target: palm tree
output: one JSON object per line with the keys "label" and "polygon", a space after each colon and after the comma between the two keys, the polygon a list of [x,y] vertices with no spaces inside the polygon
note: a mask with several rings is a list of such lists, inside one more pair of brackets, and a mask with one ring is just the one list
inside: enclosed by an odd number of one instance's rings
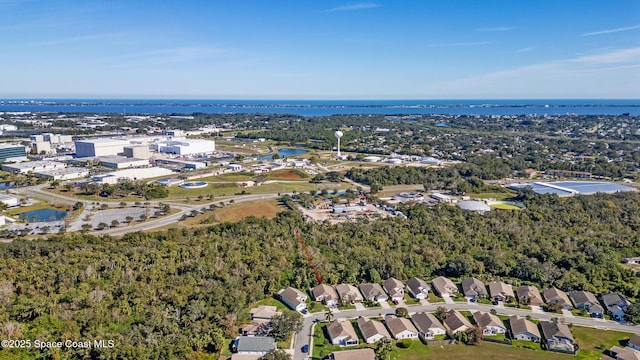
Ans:
{"label": "palm tree", "polygon": [[329,308],[325,315],[325,319],[327,322],[331,322],[333,321],[335,317],[331,309],[332,308]]}

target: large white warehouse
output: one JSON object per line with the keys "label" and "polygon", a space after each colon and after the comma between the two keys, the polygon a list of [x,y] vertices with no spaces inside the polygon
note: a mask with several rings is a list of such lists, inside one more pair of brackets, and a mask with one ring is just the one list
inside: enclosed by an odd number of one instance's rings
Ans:
{"label": "large white warehouse", "polygon": [[157,144],[159,152],[163,153],[179,155],[187,155],[207,153],[211,153],[215,151],[215,141],[199,139],[182,139],[180,140],[172,140],[160,142]]}
{"label": "large white warehouse", "polygon": [[76,157],[92,157],[110,155],[117,155],[124,152],[124,147],[130,145],[129,141],[115,139],[99,138],[100,139],[80,140],[75,142],[76,152]]}

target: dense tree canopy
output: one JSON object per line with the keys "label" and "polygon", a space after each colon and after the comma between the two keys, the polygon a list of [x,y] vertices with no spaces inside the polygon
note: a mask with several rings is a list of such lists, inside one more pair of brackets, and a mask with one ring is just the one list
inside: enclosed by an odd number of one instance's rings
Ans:
{"label": "dense tree canopy", "polygon": [[[457,208],[443,205],[430,207],[418,205],[401,210],[409,217],[405,220],[394,218],[336,225],[305,223],[298,213],[284,212],[272,220],[248,218],[241,222],[194,229],[171,230],[157,233],[131,233],[120,239],[74,234],[55,236],[48,240],[16,241],[0,245],[0,337],[58,340],[115,339],[117,346],[111,349],[61,350],[59,357],[69,359],[163,358],[184,359],[197,354],[216,354],[224,345],[225,332],[233,333],[234,326],[247,319],[250,304],[275,294],[281,287],[292,286],[305,290],[316,284],[315,276],[291,229],[298,228],[321,275],[328,283],[373,281],[377,282],[390,276],[405,280],[416,275],[428,280],[437,275],[460,277],[472,275],[484,280],[503,279],[513,284],[530,283],[543,287],[556,286],[564,290],[585,289],[596,293],[619,292],[633,298],[640,292],[640,278],[620,264],[621,258],[635,256],[640,245],[640,194],[622,193],[613,195],[578,196],[564,199],[553,196],[535,196],[526,201],[526,209],[519,211],[495,211],[482,215],[464,213]],[[52,354],[47,351],[11,350],[44,358]]]}

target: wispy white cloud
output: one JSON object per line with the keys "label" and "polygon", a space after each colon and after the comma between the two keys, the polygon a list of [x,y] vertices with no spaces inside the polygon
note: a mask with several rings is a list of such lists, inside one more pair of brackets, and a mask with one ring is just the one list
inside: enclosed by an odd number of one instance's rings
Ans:
{"label": "wispy white cloud", "polygon": [[111,38],[121,37],[128,36],[130,33],[120,32],[110,33],[94,34],[61,38],[35,42],[27,44],[29,46],[41,47],[42,46],[55,46],[72,43],[100,40]]}
{"label": "wispy white cloud", "polygon": [[532,47],[527,47],[519,49],[515,52],[521,53],[525,53],[533,51],[535,49]]}
{"label": "wispy white cloud", "polygon": [[477,32],[502,32],[511,31],[517,28],[513,27],[510,27],[504,26],[502,27],[495,27],[485,28],[481,28],[474,30]]}
{"label": "wispy white cloud", "polygon": [[362,3],[358,3],[343,5],[332,8],[325,10],[327,12],[333,12],[352,11],[370,9],[379,7],[380,5],[376,3],[370,2],[364,2]]}
{"label": "wispy white cloud", "polygon": [[604,30],[592,32],[584,33],[580,35],[582,36],[590,36],[607,34],[621,32],[633,30],[640,29],[640,23],[639,25],[635,25],[626,27],[622,27],[618,28]]}
{"label": "wispy white cloud", "polygon": [[486,41],[482,41],[480,42],[457,42],[447,43],[433,44],[429,44],[426,46],[431,47],[460,47],[475,46],[479,46],[491,44],[491,42]]}
{"label": "wispy white cloud", "polygon": [[[621,49],[597,54],[544,62],[448,81],[438,84],[443,94],[463,91],[468,92],[470,97],[474,94],[484,94],[488,97],[503,97],[507,94],[512,97],[539,97],[543,98],[558,97],[640,97],[640,88],[636,85],[640,78],[640,74],[637,70],[640,66],[640,47]],[[491,87],[486,86],[491,83]]]}
{"label": "wispy white cloud", "polygon": [[596,54],[594,55],[580,56],[569,61],[573,62],[589,64],[617,64],[633,62],[640,62],[640,46],[635,48],[631,48],[611,51],[606,53]]}

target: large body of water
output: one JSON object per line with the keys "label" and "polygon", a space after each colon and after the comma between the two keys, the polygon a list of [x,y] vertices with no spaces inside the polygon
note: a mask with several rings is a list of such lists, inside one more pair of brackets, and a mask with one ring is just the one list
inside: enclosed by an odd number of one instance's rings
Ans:
{"label": "large body of water", "polygon": [[474,100],[314,100],[152,100],[49,99],[0,100],[0,111],[21,112],[70,112],[136,114],[180,114],[207,113],[212,114],[237,113],[295,114],[305,116],[327,116],[337,114],[396,114],[400,115],[421,114],[482,115],[524,115],[533,114],[564,115],[568,114],[587,115],[619,115],[623,114],[640,115],[640,99],[630,100]]}

